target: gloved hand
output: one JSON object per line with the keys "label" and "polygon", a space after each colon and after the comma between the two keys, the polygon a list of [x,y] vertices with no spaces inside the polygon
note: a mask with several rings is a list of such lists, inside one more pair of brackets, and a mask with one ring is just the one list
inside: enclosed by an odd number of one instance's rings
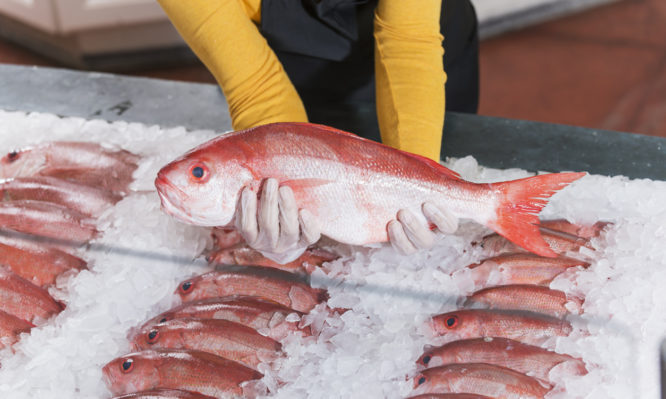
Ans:
{"label": "gloved hand", "polygon": [[[435,232],[431,231],[428,224],[419,219],[409,210],[403,209],[398,212],[397,218],[389,222],[387,227],[389,239],[393,247],[401,254],[411,254],[415,252],[419,249],[427,249],[433,246],[435,238]],[[431,203],[427,202],[422,205],[422,212],[428,222],[434,224],[440,232],[447,234],[452,234],[457,230],[458,224],[458,219],[446,209],[437,206]]]}
{"label": "gloved hand", "polygon": [[321,234],[321,230],[314,216],[306,210],[297,208],[292,188],[285,186],[279,187],[276,179],[267,179],[264,183],[261,196],[258,203],[258,196],[248,188],[243,189],[236,217],[236,227],[249,246],[262,253],[265,257],[282,264],[290,262],[297,258],[311,245],[319,240]]}

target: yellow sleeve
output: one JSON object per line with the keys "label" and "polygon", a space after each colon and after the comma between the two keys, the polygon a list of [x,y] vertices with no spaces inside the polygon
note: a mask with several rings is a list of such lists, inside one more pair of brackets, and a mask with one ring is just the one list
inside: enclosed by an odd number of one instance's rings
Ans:
{"label": "yellow sleeve", "polygon": [[377,111],[382,140],[384,144],[406,151],[414,153],[439,161],[440,154],[445,102],[444,87],[446,76],[443,70],[443,51],[439,23],[442,0],[380,0],[375,13],[374,26]]}
{"label": "yellow sleeve", "polygon": [[188,44],[215,77],[222,89],[227,100],[234,130],[239,130],[267,123],[283,121],[307,122],[307,116],[301,100],[278,59],[256,27],[252,20],[258,21],[260,17],[260,0],[158,0],[176,28]]}

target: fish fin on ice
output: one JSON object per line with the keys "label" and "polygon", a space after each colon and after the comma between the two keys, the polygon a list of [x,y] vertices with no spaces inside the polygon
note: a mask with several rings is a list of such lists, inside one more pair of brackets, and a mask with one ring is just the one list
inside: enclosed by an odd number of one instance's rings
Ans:
{"label": "fish fin on ice", "polygon": [[578,173],[556,173],[537,176],[511,181],[495,183],[491,184],[492,189],[499,193],[499,203],[496,210],[496,219],[488,225],[501,235],[518,245],[538,255],[548,257],[556,257],[557,255],[542,237],[539,228],[539,221],[538,214],[547,203],[548,198],[564,187],[586,175],[585,171]]}

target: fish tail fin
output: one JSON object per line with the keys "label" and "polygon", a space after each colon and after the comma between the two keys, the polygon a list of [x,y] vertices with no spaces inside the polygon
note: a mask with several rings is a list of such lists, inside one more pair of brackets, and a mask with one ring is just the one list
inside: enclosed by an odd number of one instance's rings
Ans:
{"label": "fish tail fin", "polygon": [[556,257],[557,255],[544,240],[539,230],[539,221],[538,214],[547,203],[548,198],[574,181],[586,175],[585,171],[578,173],[558,173],[542,175],[511,181],[495,183],[491,183],[491,189],[498,193],[499,203],[496,209],[496,219],[489,223],[489,227],[501,235],[520,246],[538,255],[548,257]]}

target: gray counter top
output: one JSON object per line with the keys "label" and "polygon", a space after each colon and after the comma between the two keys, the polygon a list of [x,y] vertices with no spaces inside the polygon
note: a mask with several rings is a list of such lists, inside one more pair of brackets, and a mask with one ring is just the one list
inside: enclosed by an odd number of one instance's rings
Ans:
{"label": "gray counter top", "polygon": [[[49,68],[0,65],[0,109],[8,110],[46,112],[64,116],[74,116],[86,118],[98,118],[110,121],[122,120],[169,127],[184,126],[189,129],[210,129],[222,132],[232,128],[226,103],[217,85],[188,83],[97,73],[91,73]],[[463,114],[447,113],[444,134],[444,155],[458,157],[472,155],[484,166],[499,168],[515,167],[535,171],[579,170],[602,175],[623,175],[633,178],[648,178],[666,180],[666,139],[656,137],[551,124]]]}

